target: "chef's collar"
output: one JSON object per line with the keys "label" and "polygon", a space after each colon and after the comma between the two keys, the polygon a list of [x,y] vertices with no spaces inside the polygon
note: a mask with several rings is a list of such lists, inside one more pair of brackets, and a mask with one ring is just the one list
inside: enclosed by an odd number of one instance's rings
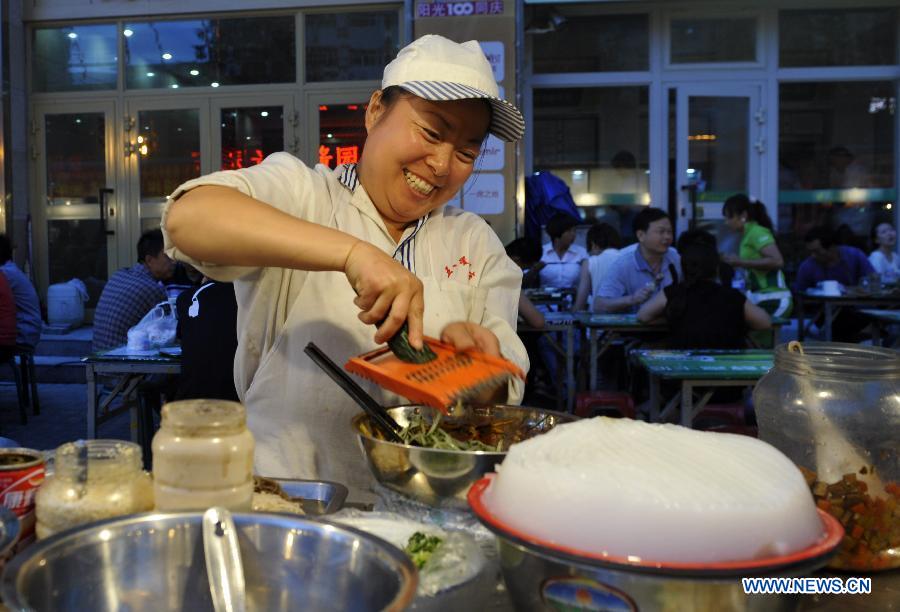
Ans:
{"label": "chef's collar", "polygon": [[[411,272],[415,273],[415,251],[414,247],[415,239],[417,235],[431,214],[429,213],[417,220],[414,225],[408,226],[404,233],[407,234],[400,242],[395,249],[393,254],[393,258],[401,263]],[[338,177],[339,183],[349,190],[351,193],[355,193],[356,189],[359,185],[359,177],[357,171],[357,164],[354,163],[342,164]],[[412,228],[411,232],[408,231]]]}

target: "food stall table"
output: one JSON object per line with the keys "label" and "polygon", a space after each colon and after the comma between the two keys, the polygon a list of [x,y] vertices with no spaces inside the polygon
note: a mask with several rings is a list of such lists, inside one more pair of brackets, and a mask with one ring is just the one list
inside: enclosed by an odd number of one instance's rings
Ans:
{"label": "food stall table", "polygon": [[896,325],[900,325],[900,310],[866,309],[861,309],[862,313],[874,319],[873,332],[873,343],[877,346],[882,346],[882,341],[881,334],[882,330],[882,326]]}
{"label": "food stall table", "polygon": [[810,290],[796,293],[798,328],[798,340],[803,341],[805,337],[805,326],[804,322],[807,306],[813,304],[820,304],[824,311],[824,331],[825,341],[832,342],[832,323],[842,308],[849,307],[884,308],[900,308],[900,290],[894,288],[890,290],[873,292],[854,287],[847,287],[841,296],[825,295],[818,291]]}
{"label": "food stall table", "polygon": [[[139,407],[136,402],[127,402],[119,409],[112,409],[113,402],[120,397],[124,399],[133,394],[140,383],[146,380],[149,376],[159,374],[179,374],[181,370],[180,347],[171,347],[160,349],[136,350],[124,346],[93,354],[82,359],[85,366],[87,389],[87,438],[92,439],[96,437],[97,426],[126,408],[131,409],[132,439],[143,447],[145,459],[150,456],[149,442],[152,435],[151,414],[140,414]],[[113,387],[101,400],[97,384],[97,377],[105,375],[115,377],[116,381]]]}
{"label": "food stall table", "polygon": [[[516,330],[520,333],[540,333],[546,337],[550,345],[565,361],[565,374],[566,388],[564,394],[560,385],[557,385],[557,410],[563,411],[563,406],[567,412],[572,413],[574,409],[575,388],[576,384],[575,379],[574,359],[575,347],[575,335],[578,331],[576,318],[569,312],[550,312],[544,313],[545,325],[541,328],[536,328],[520,324]],[[564,335],[564,341],[562,347],[555,336],[556,332]]]}
{"label": "food stall table", "polygon": [[[655,422],[664,420],[680,405],[681,413],[680,424],[691,428],[693,419],[704,407],[712,395],[714,387],[735,387],[752,386],[773,366],[774,356],[773,350],[751,349],[735,351],[698,350],[684,351],[660,350],[636,350],[631,353],[638,363],[648,371],[650,388],[650,421]],[[676,394],[661,411],[660,380],[680,381],[681,392]],[[702,397],[695,404],[693,396],[695,387],[707,389]]]}
{"label": "food stall table", "polygon": [[577,320],[587,331],[589,350],[589,387],[590,391],[596,391],[598,383],[597,368],[599,358],[617,341],[627,337],[636,337],[664,333],[667,328],[663,322],[650,324],[639,322],[636,314],[606,314],[576,313]]}
{"label": "food stall table", "polygon": [[523,289],[522,293],[536,306],[540,305],[555,306],[561,311],[565,311],[570,310],[575,298],[575,290],[570,288],[548,288]]}

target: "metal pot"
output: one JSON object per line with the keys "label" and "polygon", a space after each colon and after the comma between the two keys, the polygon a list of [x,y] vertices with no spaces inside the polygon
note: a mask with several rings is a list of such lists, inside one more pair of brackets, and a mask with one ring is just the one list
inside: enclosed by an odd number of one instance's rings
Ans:
{"label": "metal pot", "polygon": [[472,487],[468,497],[476,518],[497,536],[501,568],[506,586],[517,611],[538,611],[562,609],[613,610],[715,610],[725,612],[786,612],[795,608],[798,595],[745,595],[741,581],[742,577],[806,576],[825,565],[840,543],[844,533],[839,523],[824,511],[819,511],[824,534],[816,544],[804,550],[775,558],[712,564],[657,563],[646,560],[585,553],[542,541],[508,526],[491,514],[481,500],[490,480],[486,477]]}
{"label": "metal pot", "polygon": [[[149,513],[107,520],[68,530],[41,541],[14,558],[3,574],[2,599],[10,609],[43,611],[86,610],[98,611],[127,609],[134,611],[184,610],[199,611],[213,610],[202,541],[202,513]],[[416,593],[417,572],[406,554],[384,541],[360,530],[287,515],[255,513],[234,515],[245,575],[248,609],[272,611],[313,610],[402,610],[411,602]]]}
{"label": "metal pot", "polygon": [[[466,495],[471,485],[503,461],[507,452],[460,451],[432,449],[386,441],[375,436],[367,415],[359,414],[351,422],[371,471],[378,482],[386,487],[432,507],[468,510]],[[558,424],[578,420],[573,415],[533,408],[505,405],[463,405],[450,408],[447,420],[462,419],[468,422],[496,421],[503,424],[504,433],[513,433],[521,428],[530,429],[532,434],[544,433]],[[421,414],[429,421],[439,413],[435,408],[418,405],[389,408],[388,412],[400,426],[406,426],[413,415]]]}

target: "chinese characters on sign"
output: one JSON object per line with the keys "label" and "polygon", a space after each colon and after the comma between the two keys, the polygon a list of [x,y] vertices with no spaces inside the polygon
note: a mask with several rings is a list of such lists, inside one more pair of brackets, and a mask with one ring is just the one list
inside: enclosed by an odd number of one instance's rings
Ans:
{"label": "chinese characters on sign", "polygon": [[222,170],[231,170],[243,168],[258,164],[262,162],[266,155],[262,149],[257,148],[252,150],[232,149],[223,149],[222,156]]}
{"label": "chinese characters on sign", "polygon": [[446,17],[467,16],[500,15],[504,14],[504,4],[503,0],[485,1],[445,1],[440,0],[427,3],[423,2],[418,5],[417,18],[432,17]]}
{"label": "chinese characters on sign", "polygon": [[333,168],[340,165],[351,163],[357,163],[359,158],[359,148],[357,145],[347,146],[338,146],[334,147],[334,154],[332,154],[332,148],[325,144],[319,146],[319,163],[327,166]]}

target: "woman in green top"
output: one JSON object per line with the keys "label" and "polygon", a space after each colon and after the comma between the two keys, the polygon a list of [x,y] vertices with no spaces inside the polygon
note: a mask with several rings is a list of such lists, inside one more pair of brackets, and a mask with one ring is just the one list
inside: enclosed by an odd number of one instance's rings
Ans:
{"label": "woman in green top", "polygon": [[723,205],[723,215],[726,225],[731,229],[742,234],[738,256],[730,254],[723,256],[722,260],[736,268],[746,269],[747,291],[747,298],[775,317],[787,317],[792,309],[792,295],[786,284],[782,269],[784,264],[783,257],[778,248],[772,230],[772,223],[763,204],[757,201],[751,201],[745,194],[737,194],[728,198]]}

